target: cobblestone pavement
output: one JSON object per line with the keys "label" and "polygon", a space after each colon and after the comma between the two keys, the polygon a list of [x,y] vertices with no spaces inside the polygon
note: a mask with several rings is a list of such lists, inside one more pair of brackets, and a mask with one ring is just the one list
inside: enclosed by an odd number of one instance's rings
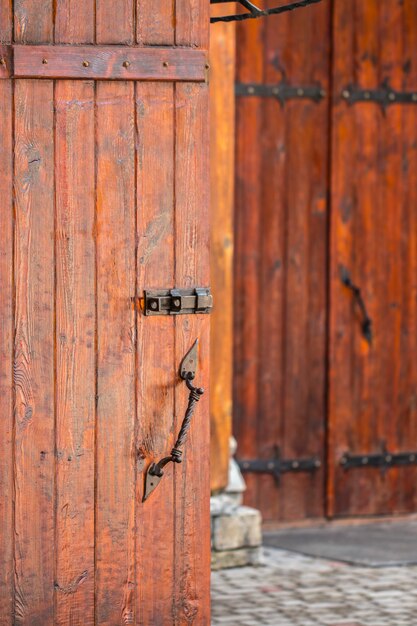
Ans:
{"label": "cobblestone pavement", "polygon": [[338,562],[326,561],[271,548],[264,548],[264,565],[257,567],[245,567],[219,571],[212,574],[212,625],[240,626],[417,626],[417,566],[370,568],[354,566]]}

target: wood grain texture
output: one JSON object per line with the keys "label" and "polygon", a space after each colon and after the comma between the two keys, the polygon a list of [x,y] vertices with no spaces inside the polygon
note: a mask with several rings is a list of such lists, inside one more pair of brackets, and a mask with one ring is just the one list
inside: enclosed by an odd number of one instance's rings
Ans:
{"label": "wood grain texture", "polygon": [[[415,405],[417,382],[415,369],[406,365],[416,339],[415,304],[413,300],[416,249],[413,228],[416,217],[415,205],[408,200],[415,186],[408,166],[416,157],[414,126],[417,115],[413,106],[394,106],[385,115],[378,106],[362,103],[348,108],[339,95],[346,84],[355,83],[362,88],[377,88],[385,78],[398,90],[416,88],[416,66],[410,53],[417,16],[410,3],[400,3],[385,2],[353,3],[340,2],[335,11],[334,32],[340,35],[334,40],[335,60],[334,70],[333,155],[332,197],[333,211],[331,240],[332,264],[330,336],[331,340],[329,424],[330,432],[329,515],[385,514],[414,511],[416,504],[416,468],[392,469],[384,475],[377,470],[353,470],[345,473],[340,466],[340,456],[347,450],[354,454],[379,453],[384,445],[393,452],[414,450],[417,423]],[[360,318],[349,293],[340,282],[341,265],[348,268],[354,281],[360,286],[373,324],[374,338],[369,346],[360,333]]]}
{"label": "wood grain texture", "polygon": [[[191,624],[208,626],[210,622],[210,605],[209,586],[210,568],[209,483],[209,401],[207,392],[198,404],[186,445],[182,464],[175,466],[174,517],[174,589],[173,624],[183,626]],[[208,119],[209,105],[207,85],[193,84],[180,84],[176,86],[175,105],[175,282],[178,287],[209,284],[209,223],[208,219],[209,203],[209,130]],[[175,322],[175,360],[176,368],[195,340],[199,338],[199,364],[195,382],[207,390],[209,385],[209,316],[196,316],[187,317],[177,316]],[[184,414],[188,395],[183,382],[177,379],[175,394],[175,433],[179,431]]]}
{"label": "wood grain texture", "polygon": [[119,44],[130,45],[134,43],[135,39],[135,27],[134,23],[135,13],[135,0],[97,0],[95,9],[96,15],[96,41],[99,43]]}
{"label": "wood grain texture", "polygon": [[[55,17],[54,40],[56,44],[62,43],[63,44],[91,44],[95,42],[95,8],[97,4],[95,0],[60,0],[55,3]],[[113,21],[117,24],[117,18]]]}
{"label": "wood grain texture", "polygon": [[[273,98],[252,97],[237,98],[235,297],[235,361],[234,422],[240,458],[271,459],[279,447],[283,458],[305,458],[316,456],[324,460],[326,349],[327,184],[328,101],[291,100],[282,105]],[[294,86],[319,85],[326,91],[328,87],[329,63],[329,3],[266,21],[262,25],[239,25],[237,33],[237,78],[238,82],[274,85],[284,82]],[[322,516],[324,496],[323,472],[319,471],[312,476],[301,474],[286,474],[278,487],[271,475],[244,475],[248,485],[247,503],[260,508],[266,521],[273,522]]]}
{"label": "wood grain texture", "polygon": [[97,181],[97,350],[96,497],[96,533],[95,537],[97,570],[96,591],[96,621],[110,626],[134,623],[135,567],[135,457],[134,440],[136,408],[135,403],[135,355],[136,345],[135,314],[131,299],[136,287],[135,246],[135,130],[134,87],[129,83],[111,83],[103,82],[97,85],[96,115],[97,119],[96,137]]}
{"label": "wood grain texture", "polygon": [[[142,503],[145,470],[151,461],[159,459],[169,454],[174,442],[174,388],[178,374],[178,366],[175,360],[174,318],[170,316],[149,318],[139,313],[137,322],[138,342],[137,364],[138,374],[137,382],[138,412],[136,448],[138,469],[137,512],[137,571],[138,575],[137,624],[162,626],[172,614],[174,575],[174,474],[172,465],[165,468],[165,476],[158,489],[146,502]],[[175,285],[174,266],[174,90],[173,84],[138,83],[136,87],[137,139],[137,224],[138,252],[137,256],[138,296],[147,288]],[[158,127],[158,142],[153,141]],[[152,577],[148,574],[152,562]]]}
{"label": "wood grain texture", "polygon": [[53,136],[53,84],[49,81],[20,81],[15,87],[14,99],[15,105],[15,232],[14,255],[15,298],[14,383],[15,430],[14,473],[15,592],[14,601],[14,624],[41,626],[53,625],[54,561],[54,375],[54,256],[53,233],[54,229]]}
{"label": "wood grain texture", "polygon": [[211,226],[211,284],[215,305],[211,320],[210,432],[211,452],[210,486],[212,491],[224,488],[228,483],[229,453],[232,415],[233,335],[233,228],[234,194],[235,104],[234,86],[235,76],[235,24],[218,24],[211,34],[210,47],[210,120]]}
{"label": "wood grain texture", "polygon": [[74,47],[64,46],[14,46],[14,77],[19,78],[25,77],[34,78],[54,78],[124,80],[199,81],[206,81],[206,56],[204,51],[189,49],[127,47],[123,46],[78,46]]}
{"label": "wood grain texture", "polygon": [[54,27],[53,12],[53,0],[15,0],[13,3],[14,31],[14,36],[15,42],[27,44],[36,43],[36,44],[45,43],[51,43],[53,40]]}
{"label": "wood grain texture", "polygon": [[95,437],[96,356],[95,254],[94,231],[95,226],[94,157],[94,87],[92,83],[63,81],[55,85],[56,126],[55,142],[56,148],[56,340],[57,362],[56,401],[57,496],[56,519],[56,623],[63,626],[69,623],[86,626],[94,623],[94,601]]}
{"label": "wood grain texture", "polygon": [[210,7],[209,2],[205,0],[176,0],[175,7],[175,44],[179,46],[196,47],[208,50],[209,46]]}
{"label": "wood grain texture", "polygon": [[0,545],[0,626],[7,626],[12,624],[14,583],[13,544],[14,531],[13,526],[13,385],[12,377],[13,359],[13,205],[12,193],[13,187],[12,129],[13,107],[11,81],[3,81],[0,85],[0,141],[2,148],[2,175],[0,179],[0,193],[2,200],[2,207],[0,213],[0,231],[2,235],[2,243],[0,251],[0,409],[1,416],[0,425],[0,439],[2,443],[2,453],[0,459],[0,491],[2,495],[0,502],[0,524],[2,539]]}
{"label": "wood grain texture", "polygon": [[175,41],[176,9],[176,0],[137,0],[136,4],[137,26],[136,30],[137,42],[142,45],[173,45]]}
{"label": "wood grain texture", "polygon": [[[260,234],[259,207],[261,203],[261,179],[262,157],[260,149],[256,149],[262,129],[262,101],[256,97],[245,99],[238,99],[236,103],[236,169],[235,192],[235,245],[234,268],[234,369],[233,392],[233,430],[238,442],[238,456],[245,458],[257,458],[257,439],[258,407],[259,399],[257,381],[258,370],[259,314],[259,307],[255,305],[259,300],[260,295],[258,277],[258,269],[260,258]],[[262,83],[263,75],[263,45],[265,20],[254,21],[245,28],[237,27],[237,80],[243,82],[253,81]],[[247,487],[247,504],[257,507],[256,478],[249,474],[245,476]]]}

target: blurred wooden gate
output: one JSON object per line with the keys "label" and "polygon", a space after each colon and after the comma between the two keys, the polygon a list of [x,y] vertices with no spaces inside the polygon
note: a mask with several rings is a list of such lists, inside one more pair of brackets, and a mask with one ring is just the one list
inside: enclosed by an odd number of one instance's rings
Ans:
{"label": "blurred wooden gate", "polygon": [[166,467],[164,479],[148,501],[142,502],[145,471],[151,461],[169,453],[184,415],[188,394],[178,375],[179,362],[198,336],[200,340],[200,359],[196,382],[208,386],[209,318],[205,315],[173,315],[145,317],[138,303],[145,289],[207,287],[209,283],[208,234],[208,101],[207,64],[209,0],[99,0],[23,0],[0,3],[0,131],[2,158],[0,223],[2,239],[0,258],[0,443],[0,624],[36,626],[148,625],[209,625],[210,534],[208,456],[209,438],[208,393],[200,401],[180,465]]}
{"label": "blurred wooden gate", "polygon": [[238,439],[238,451],[248,485],[247,502],[262,509],[265,521],[274,522],[328,516],[389,514],[417,510],[417,373],[415,358],[417,335],[417,206],[416,202],[417,114],[417,4],[412,0],[324,0],[321,4],[278,18],[239,26],[237,36],[237,121],[235,243],[235,338],[234,431]]}

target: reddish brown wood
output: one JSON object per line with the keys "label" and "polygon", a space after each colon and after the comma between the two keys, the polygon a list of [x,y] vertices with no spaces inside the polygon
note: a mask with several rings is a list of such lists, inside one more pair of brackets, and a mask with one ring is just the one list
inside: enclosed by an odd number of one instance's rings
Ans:
{"label": "reddish brown wood", "polygon": [[[293,100],[281,105],[274,98],[257,98],[252,96],[237,98],[236,246],[235,277],[235,363],[234,424],[240,458],[272,458],[278,446],[284,458],[324,457],[326,348],[327,174],[328,101]],[[243,25],[238,27],[238,81],[276,85],[283,81],[296,86],[320,84],[325,91],[328,87],[329,57],[329,4],[323,5],[276,19],[265,20],[264,25]],[[322,516],[324,512],[323,472],[318,470],[314,475],[286,474],[278,487],[271,475],[244,475],[248,482],[247,503],[260,507],[265,520],[273,521]]]}
{"label": "reddish brown wood", "polygon": [[[174,442],[174,425],[173,421],[174,389],[177,378],[177,365],[175,359],[174,320],[171,316],[148,318],[139,313],[137,322],[138,342],[138,377],[137,381],[138,413],[136,450],[138,469],[137,509],[137,574],[141,583],[138,590],[137,613],[139,624],[163,624],[164,615],[172,614],[175,534],[174,515],[174,478],[173,467],[166,467],[165,476],[158,489],[146,502],[142,503],[144,480],[144,472],[152,460],[157,460],[169,453]],[[137,265],[138,295],[144,288],[175,284],[174,267],[174,110],[174,89],[172,84],[138,83],[136,89],[138,146],[137,159],[137,228],[138,242]],[[154,142],[154,128],[158,128],[158,144]],[[153,575],[149,576],[149,563],[152,563]]]}
{"label": "reddish brown wood", "polygon": [[131,45],[135,40],[135,29],[134,25],[135,11],[135,0],[114,0],[110,2],[107,0],[96,0],[96,39],[97,43],[127,44]]}
{"label": "reddish brown wood", "polygon": [[15,119],[15,151],[14,156],[15,222],[14,263],[15,297],[14,386],[15,421],[14,431],[14,501],[15,573],[14,620],[16,624],[53,625],[54,565],[54,472],[55,468],[54,413],[54,252],[53,239],[54,226],[53,137],[53,84],[49,81],[20,81],[14,87]]}
{"label": "reddish brown wood", "polygon": [[34,78],[49,77],[53,78],[127,80],[196,81],[205,81],[207,74],[206,64],[207,60],[204,51],[191,49],[123,47],[119,46],[65,46],[14,46],[14,76],[18,78],[27,77]]}
{"label": "reddish brown wood", "polygon": [[11,45],[0,45],[0,79],[7,79],[11,77],[13,72],[13,51]]}
{"label": "reddish brown wood", "polygon": [[163,0],[136,0],[137,26],[137,43],[144,45],[173,45],[175,41],[176,13],[176,2]]}
{"label": "reddish brown wood", "polygon": [[[408,164],[415,159],[414,130],[416,114],[414,106],[394,106],[384,114],[378,105],[362,103],[349,107],[339,95],[347,84],[356,83],[363,88],[377,88],[385,78],[398,90],[415,88],[416,66],[411,50],[417,15],[410,2],[399,4],[386,0],[381,3],[340,2],[335,11],[334,32],[340,33],[334,39],[334,83],[332,204],[333,208],[331,241],[332,247],[331,284],[329,444],[329,515],[381,514],[414,511],[416,504],[416,468],[392,469],[384,475],[375,469],[358,469],[344,472],[340,465],[340,457],[347,450],[354,454],[379,453],[384,442],[392,452],[414,450],[417,423],[415,405],[417,382],[415,369],[409,360],[416,340],[415,281],[415,245],[413,227],[416,217],[415,204],[408,198],[415,188]],[[347,267],[361,288],[373,322],[374,340],[370,347],[360,334],[360,322],[349,292],[340,283],[340,265]]]}
{"label": "reddish brown wood", "polygon": [[134,135],[135,131],[134,88],[130,82],[116,83],[101,82],[97,86],[97,125],[96,130],[97,148],[97,319],[98,353],[97,357],[96,490],[96,559],[98,563],[96,585],[96,618],[98,623],[111,625],[134,623],[135,571],[135,472],[136,466],[134,439],[136,409],[135,404],[135,351],[136,345],[135,314],[131,299],[136,286],[135,249],[135,176]]}
{"label": "reddish brown wood", "polygon": [[[210,493],[209,476],[209,438],[210,426],[208,392],[199,402],[186,445],[183,463],[174,467],[175,478],[174,497],[174,553],[173,622],[179,625],[196,624],[210,626],[210,604],[209,589],[210,567],[209,498]],[[208,86],[197,84],[180,84],[176,86],[175,101],[175,282],[178,287],[209,284],[209,184],[208,169],[209,165]],[[175,358],[176,368],[195,340],[199,338],[199,365],[195,383],[209,390],[209,316],[202,315],[189,317],[177,316],[175,322]],[[187,394],[182,381],[177,376],[175,391],[175,433],[179,431],[187,403]]]}
{"label": "reddish brown wood", "polygon": [[[0,524],[2,540],[0,548],[0,625],[7,626],[12,623],[13,607],[13,581],[14,575],[13,550],[13,403],[12,382],[13,360],[13,203],[12,199],[13,181],[12,140],[12,121],[13,117],[11,81],[1,81],[0,86],[0,141],[2,148],[2,175],[0,179],[0,192],[2,200],[2,209],[0,213],[0,231],[2,235],[2,242],[0,252],[0,377],[0,439],[2,443],[2,452],[0,456],[0,491],[2,495],[0,502]],[[0,26],[3,19],[0,15]]]}
{"label": "reddish brown wood", "polygon": [[[236,103],[236,154],[235,209],[234,308],[234,364],[233,419],[234,433],[238,440],[239,456],[246,458],[257,458],[256,433],[259,401],[257,381],[258,369],[258,340],[259,307],[253,305],[259,301],[260,293],[257,272],[260,254],[259,241],[260,234],[259,207],[261,203],[261,151],[256,149],[262,129],[262,101],[258,98],[238,99]],[[244,29],[239,25],[237,29],[237,81],[247,82],[251,81],[262,82],[263,70],[263,45],[265,22],[261,20],[252,22]],[[252,475],[247,475],[247,503],[257,508],[256,478]]]}
{"label": "reddish brown wood", "polygon": [[94,87],[92,83],[58,82],[55,89],[56,123],[56,186],[56,324],[57,360],[56,402],[57,494],[56,545],[57,566],[56,579],[56,600],[57,624],[69,624],[94,624],[94,573],[95,411],[96,375],[95,338],[96,331],[94,217],[95,213],[94,172]]}
{"label": "reddish brown wood", "polygon": [[[208,23],[200,20],[198,3],[193,1],[177,29],[185,49],[160,47],[154,50],[125,47],[126,53],[160,59],[163,70],[149,74],[103,74],[101,78],[118,78],[117,82],[93,80],[94,72],[74,81],[42,75],[42,80],[14,78],[14,98],[11,81],[1,80],[0,91],[3,165],[0,189],[4,196],[0,225],[7,239],[0,254],[1,314],[0,380],[2,417],[1,489],[5,492],[0,509],[1,534],[0,623],[34,626],[108,624],[209,624],[209,564],[208,399],[199,404],[181,471],[168,467],[163,483],[148,502],[142,503],[144,473],[151,460],[169,452],[187,401],[186,387],[178,379],[178,365],[194,334],[201,336],[200,382],[208,384],[208,318],[177,322],[174,317],[146,318],[135,310],[136,297],[143,289],[208,284],[208,98],[204,50],[193,50],[193,45],[207,41]],[[29,59],[33,43],[39,53],[55,55],[68,51],[100,50],[135,40],[135,30],[154,46],[163,33],[165,47],[174,44],[172,15],[160,7],[166,23],[151,30],[150,7],[141,4],[142,30],[133,26],[135,11],[132,2],[79,2],[40,3],[36,0],[19,0],[14,6],[15,37]],[[10,44],[11,29],[2,22],[9,14],[3,6],[0,12],[1,45]],[[13,222],[11,170],[13,161],[15,202]],[[204,83],[190,88],[187,80]],[[113,30],[115,9],[120,19]],[[133,84],[138,75],[148,80]]]}
{"label": "reddish brown wood", "polygon": [[211,458],[210,469],[210,483],[212,491],[224,488],[228,483],[232,418],[233,356],[233,237],[235,124],[235,24],[219,24],[211,31],[210,46],[210,149],[211,197],[210,206],[211,228],[211,284],[214,301],[220,303],[214,309],[211,319],[210,433]]}

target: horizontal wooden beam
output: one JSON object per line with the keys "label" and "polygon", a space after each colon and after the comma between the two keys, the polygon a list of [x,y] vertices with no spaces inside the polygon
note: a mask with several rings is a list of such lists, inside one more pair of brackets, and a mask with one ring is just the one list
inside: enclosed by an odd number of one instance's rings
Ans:
{"label": "horizontal wooden beam", "polygon": [[12,45],[10,46],[0,46],[0,78],[26,78],[116,80],[186,81],[201,82],[206,80],[208,67],[206,51],[191,48],[111,46],[92,45],[88,46],[64,45]]}

